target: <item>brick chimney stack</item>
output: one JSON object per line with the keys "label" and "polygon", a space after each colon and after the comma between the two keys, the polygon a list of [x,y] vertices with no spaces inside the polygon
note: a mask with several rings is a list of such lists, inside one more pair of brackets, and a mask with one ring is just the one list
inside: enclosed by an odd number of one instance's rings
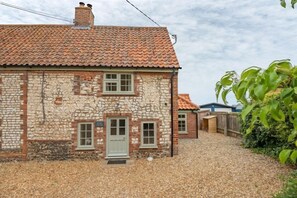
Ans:
{"label": "brick chimney stack", "polygon": [[92,11],[92,5],[88,3],[86,7],[84,2],[79,2],[79,6],[75,8],[75,17],[74,22],[75,26],[86,27],[93,27],[94,25],[94,15]]}

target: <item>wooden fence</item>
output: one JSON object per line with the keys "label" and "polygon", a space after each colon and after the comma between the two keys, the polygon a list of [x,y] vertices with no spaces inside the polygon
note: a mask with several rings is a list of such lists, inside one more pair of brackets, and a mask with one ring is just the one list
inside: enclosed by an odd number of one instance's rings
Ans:
{"label": "wooden fence", "polygon": [[203,117],[205,117],[209,115],[210,115],[210,111],[208,110],[202,110],[198,112],[198,129],[201,130],[203,129],[203,125],[202,127],[203,123]]}
{"label": "wooden fence", "polygon": [[217,116],[217,131],[226,135],[226,136],[241,137],[240,128],[240,122],[239,113],[235,113],[219,112],[210,112],[211,115],[213,115]]}

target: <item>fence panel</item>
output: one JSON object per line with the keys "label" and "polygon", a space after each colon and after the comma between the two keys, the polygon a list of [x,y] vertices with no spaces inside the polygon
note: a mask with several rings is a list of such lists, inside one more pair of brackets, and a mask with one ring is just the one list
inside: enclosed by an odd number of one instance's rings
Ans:
{"label": "fence panel", "polygon": [[239,113],[233,113],[235,112],[230,113],[224,112],[211,112],[211,115],[215,115],[217,118],[217,130],[219,133],[223,133],[228,136],[232,136],[236,137],[241,136],[240,129],[240,122]]}

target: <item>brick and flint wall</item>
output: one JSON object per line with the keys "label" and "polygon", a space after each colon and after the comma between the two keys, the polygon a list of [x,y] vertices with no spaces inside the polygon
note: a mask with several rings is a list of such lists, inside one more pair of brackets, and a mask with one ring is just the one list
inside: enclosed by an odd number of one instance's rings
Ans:
{"label": "brick and flint wall", "polygon": [[[96,159],[106,156],[106,117],[111,116],[125,116],[129,118],[129,153],[131,157],[143,157],[148,155],[163,156],[170,156],[171,138],[171,102],[170,97],[171,85],[170,81],[171,73],[138,72],[134,74],[134,94],[130,95],[104,95],[102,91],[103,89],[103,72],[56,71],[33,71],[23,72],[1,71],[0,76],[0,150],[15,149],[23,153],[27,159],[50,159],[48,160],[75,158],[85,158]],[[86,151],[77,150],[77,127],[79,122],[91,122],[95,123],[97,121],[104,121],[104,127],[94,127],[94,143],[95,149]],[[139,149],[141,138],[141,122],[150,120],[157,122],[157,144],[158,148],[152,149]],[[174,76],[174,152],[176,155],[178,151],[177,98],[177,76]]]}

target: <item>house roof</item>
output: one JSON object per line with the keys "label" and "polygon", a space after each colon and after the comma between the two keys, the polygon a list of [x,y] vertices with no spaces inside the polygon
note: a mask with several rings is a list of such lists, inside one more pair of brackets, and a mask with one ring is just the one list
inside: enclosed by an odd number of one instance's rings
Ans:
{"label": "house roof", "polygon": [[95,26],[91,29],[81,28],[70,25],[0,25],[0,39],[1,43],[0,54],[0,66],[74,66],[111,67],[156,68],[164,69],[175,68],[179,68],[179,64],[166,27],[128,27],[106,26]]}
{"label": "house roof", "polygon": [[200,109],[199,106],[193,103],[192,102],[189,96],[189,94],[179,94],[178,97],[178,109],[181,110],[196,110]]}
{"label": "house roof", "polygon": [[226,104],[214,103],[208,103],[206,104],[200,105],[201,109],[202,108],[208,107],[213,105],[216,106],[230,108],[236,108],[234,106],[224,105]]}

